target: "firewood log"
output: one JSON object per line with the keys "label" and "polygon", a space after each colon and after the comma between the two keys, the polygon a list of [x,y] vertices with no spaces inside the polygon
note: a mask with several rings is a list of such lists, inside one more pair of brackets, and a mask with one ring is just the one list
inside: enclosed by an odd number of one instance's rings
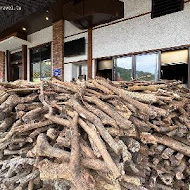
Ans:
{"label": "firewood log", "polygon": [[0,83],[0,189],[15,190],[27,189],[32,190],[65,189],[74,189],[78,190],[85,189],[117,190],[128,189],[136,190],[155,189],[169,190],[174,189],[188,189],[190,177],[190,139],[190,91],[182,86],[180,81],[145,81],[133,80],[129,82],[113,82],[100,78],[92,79],[87,81],[65,82],[53,78],[49,81],[42,81],[38,83],[32,83],[25,81],[19,81],[8,83]]}

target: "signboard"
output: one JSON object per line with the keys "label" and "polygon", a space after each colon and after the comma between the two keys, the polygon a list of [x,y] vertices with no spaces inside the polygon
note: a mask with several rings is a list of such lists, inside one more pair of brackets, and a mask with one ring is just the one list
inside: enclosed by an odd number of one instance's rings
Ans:
{"label": "signboard", "polygon": [[61,76],[61,69],[59,68],[55,68],[53,71],[53,76],[57,77]]}

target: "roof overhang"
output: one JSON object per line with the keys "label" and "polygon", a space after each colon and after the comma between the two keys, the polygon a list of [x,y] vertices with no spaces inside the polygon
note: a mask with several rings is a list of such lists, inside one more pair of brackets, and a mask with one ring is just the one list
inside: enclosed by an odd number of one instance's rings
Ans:
{"label": "roof overhang", "polygon": [[11,51],[18,49],[22,47],[22,45],[28,45],[31,43],[27,41],[17,37],[13,36],[11,37],[10,37],[4,40],[0,41],[0,51],[3,51],[4,52],[8,50]]}
{"label": "roof overhang", "polygon": [[123,2],[119,0],[103,0],[105,1],[99,0],[95,0],[97,1],[91,0],[79,0],[79,2],[74,5],[70,4],[65,5],[63,8],[63,17],[67,20],[71,22],[79,28],[82,29],[88,29],[88,27],[94,27],[98,25],[107,23],[124,17],[124,2]]}
{"label": "roof overhang", "polygon": [[[11,15],[4,13],[4,10],[2,13],[4,16],[4,21],[0,22],[0,39],[5,38],[16,32],[23,33],[23,28],[26,29],[25,33],[28,35],[50,26],[54,23],[62,19],[67,20],[71,22],[79,28],[82,29],[88,29],[88,27],[93,27],[102,24],[110,22],[124,17],[124,2],[117,0],[74,0],[58,0],[50,6],[43,9],[40,9],[41,6],[36,5],[37,1],[25,0],[25,7],[21,0],[18,2],[18,6],[24,6],[23,10],[27,13],[29,12],[27,11],[34,8],[35,10],[32,14],[24,14],[20,16],[20,11],[13,11]],[[6,26],[3,31],[1,28],[5,23],[6,20]],[[43,0],[38,0],[38,4],[43,4]],[[44,3],[48,1],[53,2],[53,0],[44,0]],[[6,3],[7,3],[7,0],[1,1]],[[15,20],[18,22],[11,22]],[[39,11],[38,8],[33,7],[39,7]]]}

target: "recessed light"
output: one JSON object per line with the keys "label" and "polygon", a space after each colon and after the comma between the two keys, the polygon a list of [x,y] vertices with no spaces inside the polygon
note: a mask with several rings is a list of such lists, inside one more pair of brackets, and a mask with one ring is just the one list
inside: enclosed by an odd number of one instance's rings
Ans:
{"label": "recessed light", "polygon": [[26,31],[26,28],[24,27],[21,29],[24,31]]}
{"label": "recessed light", "polygon": [[49,17],[44,18],[48,21],[49,19]]}
{"label": "recessed light", "polygon": [[11,43],[9,40],[9,45]]}

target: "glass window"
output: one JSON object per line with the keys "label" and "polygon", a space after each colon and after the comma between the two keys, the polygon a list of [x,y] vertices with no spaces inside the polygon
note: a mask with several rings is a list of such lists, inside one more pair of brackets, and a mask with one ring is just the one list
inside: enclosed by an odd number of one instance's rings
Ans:
{"label": "glass window", "polygon": [[119,58],[115,59],[114,70],[114,77],[115,81],[128,81],[132,80],[132,57],[122,57],[124,58]]}
{"label": "glass window", "polygon": [[35,48],[30,51],[31,63],[31,71],[32,77],[31,75],[32,81],[37,82],[35,81],[40,81],[41,79],[46,80],[50,79],[52,70],[51,69],[51,44],[47,44],[41,47]]}
{"label": "glass window", "polygon": [[50,45],[46,45],[42,47],[41,50],[41,61],[46,60],[52,59],[51,58],[51,46]]}
{"label": "glass window", "polygon": [[137,55],[136,58],[136,78],[149,81],[154,80],[158,80],[158,54],[145,54],[141,55]]}
{"label": "glass window", "polygon": [[42,61],[41,60],[41,48],[34,48],[36,49],[31,49],[30,55],[31,57],[31,63],[38,62]]}
{"label": "glass window", "polygon": [[20,61],[22,58],[22,52],[17,52],[15,53],[10,55],[10,59],[12,59],[9,61],[13,62]]}
{"label": "glass window", "polygon": [[47,80],[51,78],[51,61],[44,61],[42,62],[41,63],[41,77],[42,79]]}
{"label": "glass window", "polygon": [[41,77],[40,78],[41,74],[40,73],[41,71],[40,64],[41,66],[40,62],[36,62],[38,63],[33,63],[32,66],[32,76],[33,82],[37,82],[40,81]]}

